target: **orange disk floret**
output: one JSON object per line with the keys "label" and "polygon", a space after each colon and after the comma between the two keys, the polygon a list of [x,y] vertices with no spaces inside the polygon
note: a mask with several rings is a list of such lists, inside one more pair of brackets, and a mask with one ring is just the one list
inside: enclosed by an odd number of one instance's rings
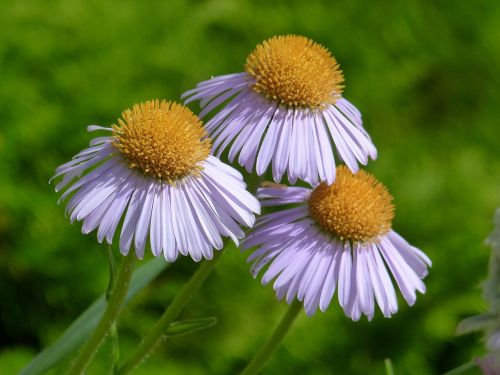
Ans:
{"label": "orange disk floret", "polygon": [[392,202],[392,197],[385,187],[370,174],[363,171],[353,174],[345,165],[337,168],[336,181],[331,185],[322,183],[315,188],[311,194],[309,201],[309,211],[311,216],[322,229],[332,234],[341,240],[358,241],[365,243],[373,242],[390,231],[394,214],[394,206]]}
{"label": "orange disk floret", "polygon": [[118,125],[112,125],[113,131],[113,144],[126,159],[130,168],[142,170],[146,174],[169,182],[173,182],[193,173],[198,173],[200,169],[199,163],[208,157],[211,145],[202,124],[201,120],[186,107],[177,103],[155,100],[133,105],[132,109],[125,110],[122,114],[122,118],[118,120]]}
{"label": "orange disk floret", "polygon": [[329,104],[334,104],[342,92],[344,78],[336,60],[326,48],[303,36],[288,35],[286,36],[276,36],[258,45],[252,53],[248,56],[245,67],[246,72],[255,79],[253,90],[263,95],[267,98],[278,102],[289,107],[321,108]]}

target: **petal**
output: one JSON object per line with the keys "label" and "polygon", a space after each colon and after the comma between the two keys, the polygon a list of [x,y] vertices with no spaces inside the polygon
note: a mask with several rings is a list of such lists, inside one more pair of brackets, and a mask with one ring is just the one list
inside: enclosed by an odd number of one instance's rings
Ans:
{"label": "petal", "polygon": [[148,187],[148,183],[144,180],[138,182],[137,186],[132,195],[125,217],[120,237],[120,250],[123,255],[127,255],[128,254],[136,226],[142,211],[143,204],[146,197],[146,192]]}
{"label": "petal", "polygon": [[134,243],[135,247],[135,251],[137,258],[142,259],[144,256],[144,251],[151,220],[151,216],[155,193],[157,183],[153,181],[147,181],[147,187],[145,187],[145,196],[143,202],[143,206],[139,217],[136,225]]}
{"label": "petal", "polygon": [[259,176],[263,174],[266,170],[272,158],[275,151],[278,138],[279,130],[282,125],[283,120],[286,114],[286,110],[278,106],[275,111],[266,134],[264,136],[262,144],[259,152],[257,158],[256,168],[256,172]]}
{"label": "petal", "polygon": [[347,243],[342,251],[342,255],[340,261],[339,276],[338,293],[338,297],[341,307],[346,307],[349,302],[350,293],[351,285],[351,279],[352,259],[350,247]]}

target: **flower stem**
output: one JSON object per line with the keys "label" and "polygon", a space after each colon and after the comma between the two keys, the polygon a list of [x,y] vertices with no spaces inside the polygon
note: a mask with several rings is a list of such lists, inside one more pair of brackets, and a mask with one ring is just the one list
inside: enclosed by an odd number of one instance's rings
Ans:
{"label": "flower stem", "polygon": [[[119,360],[119,342],[117,326],[116,319],[112,324],[110,328],[111,353],[110,360],[110,374],[113,374],[116,370]],[[116,285],[117,269],[115,255],[110,244],[108,247],[108,252],[109,274],[110,274],[108,288],[106,292],[106,303],[109,303],[113,292],[115,289]]]}
{"label": "flower stem", "polygon": [[290,306],[280,322],[268,340],[260,350],[253,358],[241,373],[241,375],[253,375],[258,373],[264,366],[267,361],[275,351],[290,329],[302,308],[302,304],[297,300],[295,300]]}
{"label": "flower stem", "polygon": [[393,366],[392,362],[390,358],[386,358],[384,361],[386,373],[386,375],[395,375]]}
{"label": "flower stem", "polygon": [[132,250],[128,256],[124,258],[115,280],[116,286],[110,296],[104,312],[96,328],[88,340],[81,349],[76,359],[70,366],[67,375],[78,375],[83,374],[93,358],[118,316],[129,287],[135,259],[135,255]]}
{"label": "flower stem", "polygon": [[174,321],[193,295],[195,294],[214,269],[216,263],[223,251],[215,251],[213,259],[204,261],[190,279],[184,286],[167,308],[162,316],[149,333],[144,337],[139,346],[131,358],[122,365],[116,373],[122,375],[127,374],[142,362],[155,348],[160,341],[172,322]]}

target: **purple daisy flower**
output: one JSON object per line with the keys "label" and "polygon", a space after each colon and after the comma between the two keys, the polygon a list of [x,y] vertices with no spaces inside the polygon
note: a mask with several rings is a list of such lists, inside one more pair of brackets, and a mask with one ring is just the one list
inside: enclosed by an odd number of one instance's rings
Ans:
{"label": "purple daisy flower", "polygon": [[255,220],[254,213],[260,213],[260,204],[248,191],[240,173],[210,154],[210,142],[198,117],[185,107],[175,103],[156,100],[139,104],[123,112],[117,124],[108,128],[95,125],[88,126],[88,131],[105,131],[110,135],[93,138],[89,147],[80,152],[70,161],[57,168],[54,178],[63,177],[56,187],[56,191],[65,190],[58,202],[70,197],[65,210],[72,222],[83,221],[82,232],[86,234],[97,229],[97,239],[111,244],[116,231],[122,221],[119,237],[119,249],[126,256],[132,246],[138,259],[143,257],[148,238],[153,254],[158,257],[162,252],[170,263],[180,254],[191,257],[195,261],[212,258],[214,249],[223,249],[223,236],[229,237],[236,243],[245,235],[239,225],[251,227]]}
{"label": "purple daisy flower", "polygon": [[322,183],[313,189],[272,184],[257,191],[263,206],[295,205],[294,207],[261,216],[253,230],[242,243],[244,250],[257,246],[247,260],[252,263],[251,271],[255,278],[264,267],[268,266],[262,278],[262,283],[266,284],[273,280],[278,299],[286,298],[287,303],[291,303],[295,297],[303,302],[307,315],[313,315],[318,307],[322,312],[327,309],[337,288],[339,302],[347,316],[357,321],[363,313],[372,320],[376,301],[385,318],[397,312],[398,306],[391,274],[407,303],[412,306],[416,299],[416,291],[425,293],[425,286],[422,280],[427,274],[431,261],[422,251],[410,245],[391,228],[394,211],[391,194],[374,177],[363,171],[353,174],[344,166],[337,168],[337,179],[332,185]]}
{"label": "purple daisy flower", "polygon": [[293,184],[298,178],[315,186],[320,180],[332,184],[335,178],[334,144],[339,158],[354,172],[359,171],[358,162],[366,166],[369,158],[376,159],[377,152],[368,134],[363,128],[360,112],[342,96],[343,76],[336,61],[327,49],[305,37],[290,35],[274,37],[259,44],[246,60],[245,72],[215,77],[198,84],[196,88],[188,91],[182,95],[186,103],[200,100],[202,118],[211,112],[222,107],[206,124],[206,128],[213,140],[213,151],[218,157],[230,144],[229,161],[233,161],[238,154],[238,163],[251,172],[255,168],[258,175],[263,175],[271,162],[274,181],[279,182],[287,170],[288,181]]}

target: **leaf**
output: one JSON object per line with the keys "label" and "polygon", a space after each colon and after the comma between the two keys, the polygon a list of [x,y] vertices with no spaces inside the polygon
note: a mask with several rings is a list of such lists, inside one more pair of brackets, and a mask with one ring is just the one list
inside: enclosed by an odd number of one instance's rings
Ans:
{"label": "leaf", "polygon": [[494,225],[495,227],[493,231],[488,237],[486,240],[486,244],[490,245],[492,247],[493,253],[497,255],[498,256],[500,256],[500,208],[498,208],[495,213],[494,218]]}
{"label": "leaf", "polygon": [[166,337],[173,337],[178,336],[185,335],[214,326],[217,322],[217,317],[207,317],[205,318],[193,319],[180,321],[172,323],[167,330],[165,334]]}
{"label": "leaf", "polygon": [[[19,375],[37,375],[43,373],[58,363],[68,355],[76,351],[83,343],[97,325],[105,309],[105,295],[103,294],[86,309],[63,333],[53,344],[42,351],[21,371]],[[124,302],[124,306],[140,291],[147,285],[170,264],[161,258],[156,258],[149,261],[137,269],[132,276],[131,284]]]}
{"label": "leaf", "polygon": [[490,324],[496,321],[496,316],[492,314],[488,313],[483,313],[485,314],[481,314],[466,318],[460,322],[455,332],[459,335],[465,334],[484,329],[486,327]]}

